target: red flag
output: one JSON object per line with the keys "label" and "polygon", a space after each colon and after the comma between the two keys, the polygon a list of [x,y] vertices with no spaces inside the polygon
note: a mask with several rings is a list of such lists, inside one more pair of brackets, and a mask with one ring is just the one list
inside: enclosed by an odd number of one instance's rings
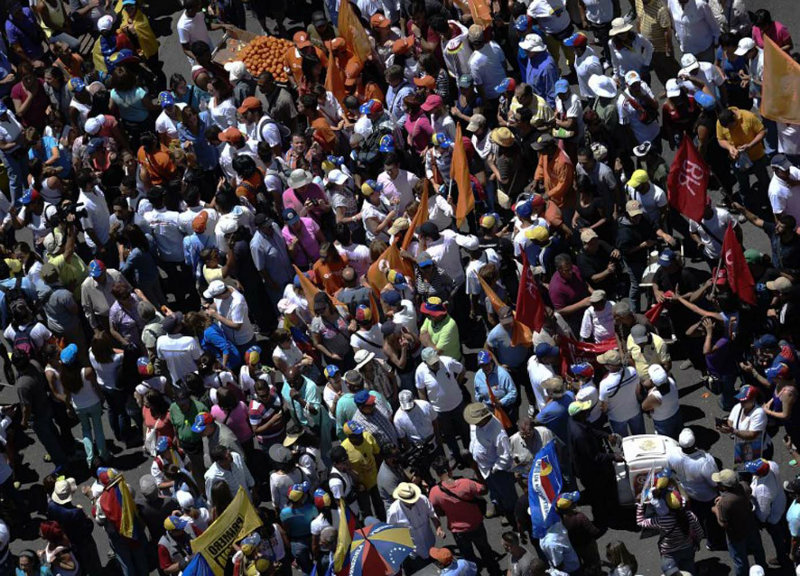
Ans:
{"label": "red flag", "polygon": [[705,206],[706,198],[706,192],[710,175],[710,171],[697,150],[689,136],[685,135],[672,164],[667,179],[668,196],[670,205],[688,218],[697,222],[701,221]]}
{"label": "red flag", "polygon": [[544,323],[545,315],[545,307],[540,294],[525,252],[523,250],[522,255],[522,275],[519,283],[516,306],[516,319],[523,323],[531,329],[536,332],[540,331]]}
{"label": "red flag", "polygon": [[456,128],[456,134],[452,154],[450,175],[457,186],[458,192],[458,198],[455,213],[457,226],[461,226],[467,215],[474,210],[474,195],[471,185],[468,162],[464,146],[460,122]]}
{"label": "red flag", "polygon": [[[530,328],[526,325],[519,321],[515,318],[512,330],[511,340],[513,346],[519,346],[532,347],[532,334]],[[498,313],[500,309],[506,305],[482,277],[478,276],[479,281],[486,295],[489,299],[495,313]]]}
{"label": "red flag", "polygon": [[643,314],[651,323],[655,324],[660,315],[665,304],[666,303],[662,301],[655,304]]}
{"label": "red flag", "polygon": [[752,305],[756,305],[755,282],[745,260],[742,248],[731,224],[729,223],[725,233],[722,248],[723,264],[726,270],[728,283],[734,293],[743,301]]}

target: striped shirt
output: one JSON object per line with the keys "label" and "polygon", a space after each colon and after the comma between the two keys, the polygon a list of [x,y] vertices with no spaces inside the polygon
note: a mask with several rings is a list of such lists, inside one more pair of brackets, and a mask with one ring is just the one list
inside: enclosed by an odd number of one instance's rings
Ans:
{"label": "striped shirt", "polygon": [[654,529],[659,531],[659,538],[658,543],[660,554],[664,556],[682,550],[694,547],[695,542],[699,542],[704,536],[703,530],[694,513],[688,510],[684,510],[689,522],[689,533],[685,533],[678,523],[676,513],[671,511],[664,515],[658,515],[651,518],[645,518],[644,505],[637,504],[636,516],[637,524],[644,529]]}

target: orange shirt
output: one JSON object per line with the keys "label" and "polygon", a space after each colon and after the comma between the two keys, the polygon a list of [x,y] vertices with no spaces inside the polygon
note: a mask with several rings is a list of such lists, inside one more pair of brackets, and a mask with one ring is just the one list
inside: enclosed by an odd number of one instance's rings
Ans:
{"label": "orange shirt", "polygon": [[235,190],[236,197],[244,197],[249,201],[252,206],[256,206],[256,197],[258,189],[263,185],[264,180],[263,175],[258,168],[249,178],[242,180]]}
{"label": "orange shirt", "polygon": [[534,179],[536,181],[543,181],[545,192],[548,198],[559,208],[572,205],[573,199],[574,166],[566,153],[559,149],[552,156],[540,153]]}
{"label": "orange shirt", "polygon": [[144,166],[149,176],[152,185],[163,185],[172,179],[176,171],[176,169],[166,148],[162,145],[160,150],[152,154],[145,152],[144,148],[140,147],[137,154],[137,158],[140,165]]}
{"label": "orange shirt", "polygon": [[326,152],[331,153],[334,151],[336,140],[336,135],[325,118],[320,115],[311,122],[311,126],[315,131],[315,139],[320,142],[321,145]]}
{"label": "orange shirt", "polygon": [[342,270],[349,264],[348,257],[343,254],[338,262],[329,263],[322,259],[317,260],[313,266],[314,276],[318,284],[320,284],[327,294],[332,296],[344,286],[341,274]]}
{"label": "orange shirt", "polygon": [[[287,74],[291,74],[294,78],[296,83],[300,85],[303,78],[302,65],[302,56],[295,46],[290,46],[286,51],[284,58],[284,67]],[[327,57],[323,51],[317,47],[313,47],[323,67],[327,67]]]}

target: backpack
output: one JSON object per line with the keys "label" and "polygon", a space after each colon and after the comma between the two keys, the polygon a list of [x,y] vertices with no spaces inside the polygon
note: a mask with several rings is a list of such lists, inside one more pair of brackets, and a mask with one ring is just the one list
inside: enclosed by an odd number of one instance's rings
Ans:
{"label": "backpack", "polygon": [[15,335],[12,344],[13,348],[22,351],[30,358],[36,358],[37,350],[31,334],[35,323],[27,325],[25,328],[15,328]]}
{"label": "backpack", "polygon": [[22,288],[22,283],[23,277],[20,275],[15,278],[15,283],[13,287],[7,287],[0,283],[0,291],[6,295],[5,302],[8,311],[13,314],[15,310],[24,306],[35,313],[36,308]]}

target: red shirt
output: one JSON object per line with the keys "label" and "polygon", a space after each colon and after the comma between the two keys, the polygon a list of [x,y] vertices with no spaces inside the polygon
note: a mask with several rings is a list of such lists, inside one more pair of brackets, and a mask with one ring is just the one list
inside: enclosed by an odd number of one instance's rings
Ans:
{"label": "red shirt", "polygon": [[787,27],[779,22],[773,21],[762,30],[758,26],[753,26],[752,31],[752,37],[754,41],[759,48],[763,48],[764,44],[763,36],[766,35],[780,47],[789,44],[791,41],[791,35]]}
{"label": "red shirt", "polygon": [[448,480],[444,485],[446,489],[457,497],[452,496],[446,493],[437,485],[432,488],[428,497],[436,512],[446,516],[449,530],[454,533],[468,532],[478,529],[484,520],[478,504],[470,504],[466,501],[481,498],[481,494],[484,489],[483,485],[466,478]]}

